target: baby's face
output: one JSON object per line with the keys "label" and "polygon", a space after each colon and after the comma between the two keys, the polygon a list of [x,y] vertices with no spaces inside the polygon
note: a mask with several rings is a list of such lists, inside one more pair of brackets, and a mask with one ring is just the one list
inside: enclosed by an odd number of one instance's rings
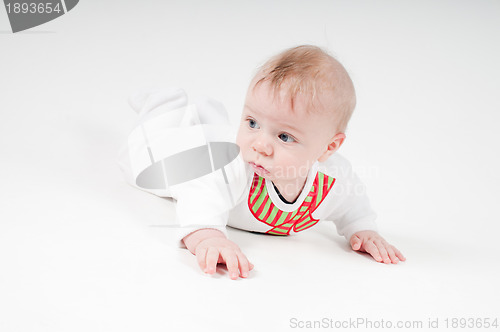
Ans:
{"label": "baby's face", "polygon": [[252,167],[257,174],[271,181],[279,187],[284,188],[306,178],[312,164],[318,160],[324,161],[324,155],[335,133],[332,127],[332,120],[327,119],[325,112],[306,112],[307,101],[304,96],[299,96],[294,99],[294,106],[293,111],[290,99],[279,96],[274,97],[273,92],[268,83],[264,82],[253,89],[248,89],[237,138],[237,143],[241,150],[243,159]]}

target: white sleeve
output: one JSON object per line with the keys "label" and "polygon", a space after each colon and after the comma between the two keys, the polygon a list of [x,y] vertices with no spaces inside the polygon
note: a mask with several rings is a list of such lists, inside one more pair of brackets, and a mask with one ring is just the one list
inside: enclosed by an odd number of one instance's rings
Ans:
{"label": "white sleeve", "polygon": [[216,229],[222,232],[227,236],[226,226],[228,219],[229,211],[234,207],[235,203],[244,190],[245,180],[244,166],[242,169],[242,159],[239,157],[230,164],[225,167],[203,177],[170,187],[170,189],[173,197],[177,200],[176,211],[177,220],[176,221],[177,226],[176,239],[177,243],[180,247],[184,247],[182,240],[185,236],[197,230],[207,228]]}
{"label": "white sleeve", "polygon": [[366,188],[359,178],[354,172],[349,162],[342,157],[335,158],[338,162],[336,166],[336,180],[329,195],[333,195],[334,205],[326,219],[331,220],[335,223],[338,234],[345,237],[349,241],[352,235],[358,231],[367,230],[377,231],[377,226],[375,222],[377,215],[371,207],[368,197],[366,193]]}

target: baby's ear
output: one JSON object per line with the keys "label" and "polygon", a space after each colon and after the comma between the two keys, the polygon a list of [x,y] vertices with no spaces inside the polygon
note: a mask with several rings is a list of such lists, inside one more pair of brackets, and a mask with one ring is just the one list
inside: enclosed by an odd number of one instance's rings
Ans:
{"label": "baby's ear", "polygon": [[328,145],[326,150],[318,159],[319,162],[323,162],[325,161],[338,150],[343,143],[346,137],[344,133],[338,133],[333,137],[331,141]]}

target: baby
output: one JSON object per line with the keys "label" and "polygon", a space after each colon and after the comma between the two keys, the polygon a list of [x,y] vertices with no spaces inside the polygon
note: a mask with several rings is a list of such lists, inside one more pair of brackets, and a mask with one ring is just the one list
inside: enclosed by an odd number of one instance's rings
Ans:
{"label": "baby", "polygon": [[[182,243],[196,256],[199,266],[205,273],[214,274],[218,263],[225,263],[231,279],[248,276],[253,266],[237,245],[226,237],[225,224],[242,229],[276,235],[289,235],[303,231],[313,226],[321,220],[329,220],[335,223],[339,234],[345,236],[353,250],[366,252],[379,262],[395,264],[406,259],[399,250],[385,241],[376,231],[375,214],[371,208],[362,184],[354,173],[348,161],[336,152],[345,140],[345,131],[356,102],[354,87],[350,78],[343,66],[336,60],[318,47],[305,45],[286,50],[265,63],[252,80],[248,89],[236,141],[240,153],[233,164],[244,171],[225,170],[221,167],[223,178],[235,198],[226,214],[222,213],[203,226],[203,222],[185,227],[181,233]],[[179,199],[179,197],[202,200],[196,193],[210,186],[204,185],[188,186],[178,191],[173,190],[164,195],[177,198],[181,215],[189,199]],[[202,109],[221,109],[219,104],[212,102],[199,103],[200,116],[211,120],[197,119],[202,123],[214,122],[209,112]],[[231,179],[236,177],[243,178],[244,186],[231,186]],[[169,102],[178,106],[186,103],[182,96],[177,96]],[[150,162],[154,162],[149,146]],[[215,152],[211,152],[210,158],[214,158]],[[207,196],[219,197],[214,193]]]}

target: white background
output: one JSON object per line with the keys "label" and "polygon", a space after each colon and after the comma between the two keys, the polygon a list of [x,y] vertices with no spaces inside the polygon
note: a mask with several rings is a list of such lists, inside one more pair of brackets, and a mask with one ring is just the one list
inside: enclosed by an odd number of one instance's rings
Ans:
{"label": "white background", "polygon": [[[500,103],[500,1],[99,1],[83,0],[65,16],[25,32],[12,34],[4,8],[0,9],[0,331],[180,331],[195,328],[212,331],[295,330],[289,320],[355,319],[423,321],[425,329],[429,319],[438,319],[442,329],[447,317],[499,318],[500,278],[498,252],[500,180],[499,137]],[[116,152],[134,123],[135,115],[125,100],[136,89],[153,86],[181,86],[194,95],[204,93],[224,102],[236,126],[248,83],[256,68],[277,51],[301,44],[314,44],[328,49],[346,66],[357,88],[358,104],[341,151],[352,163],[367,185],[382,234],[409,258],[402,264],[388,266],[351,251],[346,241],[337,235],[331,224],[322,224],[296,237],[268,237],[230,229],[230,234],[256,266],[249,280],[230,281],[224,268],[214,277],[203,276],[191,254],[170,244],[167,227],[152,227],[167,224],[175,218],[172,202],[135,190],[124,183],[116,163]]]}

